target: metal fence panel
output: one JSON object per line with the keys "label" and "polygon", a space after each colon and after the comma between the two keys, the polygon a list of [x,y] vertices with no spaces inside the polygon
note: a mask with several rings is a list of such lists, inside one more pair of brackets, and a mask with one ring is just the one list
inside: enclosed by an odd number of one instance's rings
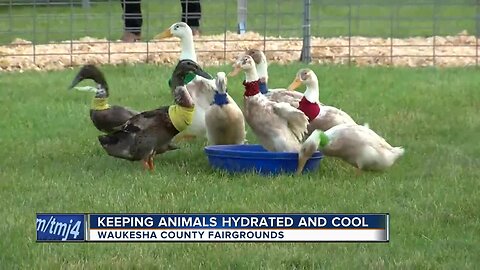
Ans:
{"label": "metal fence panel", "polygon": [[[413,66],[455,66],[478,65],[479,5],[478,0],[304,0],[300,1],[282,0],[275,1],[261,0],[201,0],[202,10],[201,30],[203,36],[194,39],[201,64],[228,64],[238,53],[246,48],[255,47],[265,50],[270,60],[285,63],[301,60],[308,62],[362,65]],[[174,63],[180,49],[178,40],[151,40],[153,36],[181,18],[180,0],[141,0],[143,21],[142,33],[143,41],[135,44],[118,42],[123,32],[122,9],[119,0],[60,0],[56,1],[26,0],[0,0],[0,70],[35,69],[53,69],[82,64],[87,62],[100,63],[150,62],[159,63]]]}

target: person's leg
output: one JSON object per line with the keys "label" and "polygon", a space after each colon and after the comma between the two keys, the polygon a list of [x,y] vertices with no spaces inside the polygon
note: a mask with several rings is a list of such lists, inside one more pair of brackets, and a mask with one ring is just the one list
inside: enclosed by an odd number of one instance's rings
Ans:
{"label": "person's leg", "polygon": [[182,8],[182,22],[184,22],[188,24],[192,29],[193,34],[195,35],[199,35],[200,33],[199,31],[201,15],[201,9],[200,0],[180,0]]}
{"label": "person's leg", "polygon": [[124,34],[122,38],[123,41],[130,42],[140,40],[141,36],[141,30],[143,22],[141,11],[141,0],[121,0],[121,2],[124,13],[123,17],[124,21]]}

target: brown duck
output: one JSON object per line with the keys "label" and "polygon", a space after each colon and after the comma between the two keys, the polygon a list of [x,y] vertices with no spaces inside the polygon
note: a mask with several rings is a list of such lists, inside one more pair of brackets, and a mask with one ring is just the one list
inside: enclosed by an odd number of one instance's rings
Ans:
{"label": "brown duck", "polygon": [[77,84],[86,79],[90,79],[96,82],[98,87],[94,88],[92,87],[76,88],[78,90],[95,91],[95,96],[92,102],[92,106],[90,110],[90,117],[95,127],[100,131],[107,133],[115,132],[115,128],[123,124],[133,116],[139,113],[138,112],[129,108],[117,105],[112,105],[108,104],[109,88],[104,76],[102,72],[94,65],[84,65],[74,79],[69,89],[74,88]]}
{"label": "brown duck", "polygon": [[111,134],[99,136],[99,141],[108,154],[115,157],[133,161],[138,161],[142,160],[145,167],[151,170],[154,169],[153,159],[154,155],[170,150],[172,138],[180,132],[186,129],[191,123],[195,105],[191,97],[184,84],[184,79],[187,74],[191,72],[203,77],[210,79],[210,75],[201,69],[194,61],[188,60],[182,60],[177,65],[172,76],[172,84],[174,101],[174,105],[164,106],[157,109],[143,112],[134,116],[129,120],[117,131]]}

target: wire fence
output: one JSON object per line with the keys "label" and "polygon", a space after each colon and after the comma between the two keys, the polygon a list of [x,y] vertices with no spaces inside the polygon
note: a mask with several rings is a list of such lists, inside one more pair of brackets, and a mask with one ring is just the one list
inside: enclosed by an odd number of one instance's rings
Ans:
{"label": "wire fence", "polygon": [[[360,65],[415,66],[478,66],[478,35],[480,31],[480,0],[277,0],[200,0],[201,6],[200,37],[195,37],[195,44],[200,64],[219,65],[231,62],[239,52],[252,47],[263,49],[271,61],[286,63],[302,60],[306,62]],[[180,0],[141,0],[142,38],[141,42],[129,43],[120,41],[124,28],[121,0],[0,0],[0,70],[57,69],[88,63],[109,64],[150,62],[155,63],[175,63],[180,50],[178,39],[153,40],[154,36],[175,22],[180,21],[182,16]]]}

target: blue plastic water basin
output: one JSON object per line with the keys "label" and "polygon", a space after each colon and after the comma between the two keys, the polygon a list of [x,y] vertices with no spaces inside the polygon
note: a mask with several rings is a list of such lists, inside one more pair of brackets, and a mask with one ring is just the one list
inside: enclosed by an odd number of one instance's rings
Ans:
{"label": "blue plastic water basin", "polygon": [[[294,152],[269,152],[260,145],[215,145],[205,147],[205,152],[208,158],[209,163],[213,168],[225,170],[232,173],[255,171],[265,175],[274,175],[284,173],[295,173],[298,165],[298,153]],[[307,162],[304,168],[304,172],[313,171],[318,168],[323,157],[322,153],[317,150]]]}

